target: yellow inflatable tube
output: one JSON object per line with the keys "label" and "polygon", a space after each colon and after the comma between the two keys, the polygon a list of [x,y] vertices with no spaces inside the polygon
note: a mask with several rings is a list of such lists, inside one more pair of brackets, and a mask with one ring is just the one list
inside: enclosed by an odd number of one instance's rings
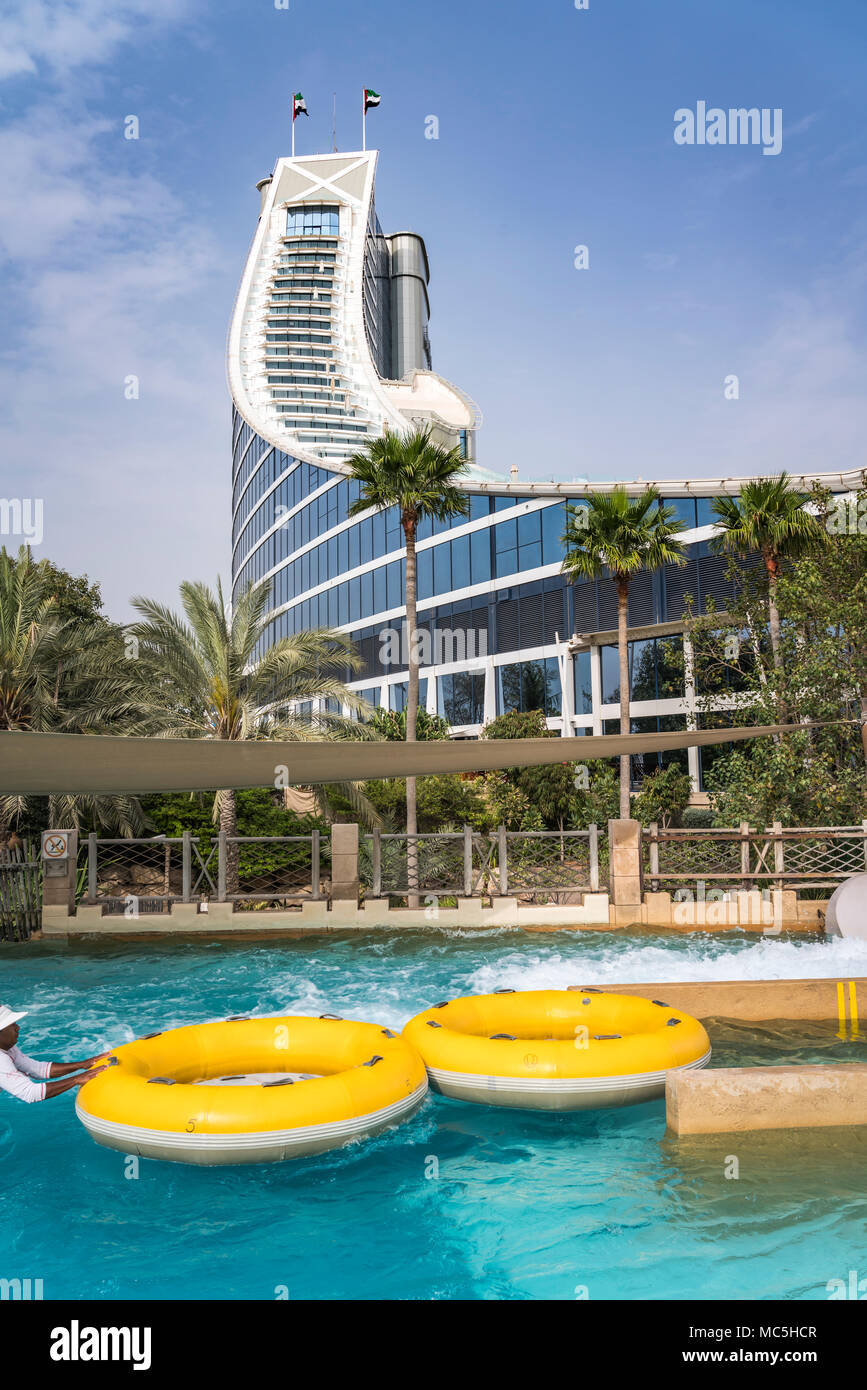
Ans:
{"label": "yellow inflatable tube", "polygon": [[534,1109],[561,1110],[622,1106],[663,1095],[667,1070],[702,1067],[710,1060],[711,1050],[707,1034],[700,1022],[661,1001],[576,987],[563,991],[501,992],[446,1001],[410,1020],[402,1035],[423,1056],[432,1088],[442,1094],[478,1103]]}
{"label": "yellow inflatable tube", "polygon": [[392,1031],[375,1024],[324,1017],[289,1016],[233,1020],[170,1030],[115,1049],[109,1068],[80,1089],[76,1106],[78,1116],[96,1142],[125,1153],[199,1164],[230,1164],[272,1161],[321,1152],[377,1133],[409,1116],[421,1103],[427,1091],[426,1071],[417,1053]]}

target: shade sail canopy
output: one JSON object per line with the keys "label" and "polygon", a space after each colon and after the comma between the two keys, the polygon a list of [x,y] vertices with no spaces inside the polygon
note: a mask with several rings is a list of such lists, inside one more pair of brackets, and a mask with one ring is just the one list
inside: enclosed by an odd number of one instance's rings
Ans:
{"label": "shade sail canopy", "polygon": [[793,726],[770,726],[645,734],[509,740],[445,740],[413,743],[360,741],[319,742],[168,739],[0,731],[0,794],[139,794],[317,784],[493,770],[659,752],[738,741],[793,731]]}

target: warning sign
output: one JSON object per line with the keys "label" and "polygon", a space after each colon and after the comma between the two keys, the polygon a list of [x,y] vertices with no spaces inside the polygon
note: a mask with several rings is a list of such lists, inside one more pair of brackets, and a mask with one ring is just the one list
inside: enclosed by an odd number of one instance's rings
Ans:
{"label": "warning sign", "polygon": [[42,855],[45,860],[56,861],[69,859],[69,834],[65,832],[43,832],[42,841]]}

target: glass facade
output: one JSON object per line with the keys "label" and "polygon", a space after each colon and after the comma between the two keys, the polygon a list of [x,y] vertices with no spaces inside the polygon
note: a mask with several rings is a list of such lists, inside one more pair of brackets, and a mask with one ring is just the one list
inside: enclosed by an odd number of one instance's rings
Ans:
{"label": "glass facade", "polygon": [[[477,492],[468,493],[467,513],[443,523],[425,521],[418,533],[418,588],[421,665],[429,673],[422,680],[422,703],[437,711],[454,726],[479,732],[486,720],[509,710],[542,710],[553,728],[562,728],[565,707],[556,645],[574,633],[613,633],[617,619],[616,593],[608,578],[570,586],[561,574],[566,501]],[[233,571],[235,592],[252,581],[270,584],[272,610],[260,650],[292,633],[321,625],[348,629],[362,657],[363,667],[348,680],[369,702],[400,711],[406,704],[406,672],[385,656],[385,637],[404,623],[405,554],[398,509],[350,519],[347,512],[359,496],[357,485],[331,468],[298,459],[261,439],[235,412],[233,419]],[[734,594],[723,561],[700,542],[689,545],[687,565],[636,577],[631,584],[629,621],[634,626],[676,621],[682,616],[688,594],[700,609],[710,599],[723,611]],[[635,720],[686,720],[684,638],[678,633],[629,643],[631,700],[641,708]],[[620,723],[601,710],[619,704],[618,648],[610,640],[572,653],[568,733],[616,731]],[[708,523],[710,499],[676,499],[678,515],[692,528]],[[653,716],[644,712],[649,704],[662,706]],[[701,758],[695,757],[693,773],[699,778]]]}

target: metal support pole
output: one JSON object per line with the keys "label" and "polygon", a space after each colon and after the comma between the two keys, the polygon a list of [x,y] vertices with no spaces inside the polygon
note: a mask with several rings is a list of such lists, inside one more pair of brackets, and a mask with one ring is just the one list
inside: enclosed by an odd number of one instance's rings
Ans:
{"label": "metal support pole", "polygon": [[312,897],[314,901],[320,899],[321,842],[320,831],[314,828],[311,839],[311,885]]}
{"label": "metal support pole", "polygon": [[97,833],[89,833],[88,838],[88,901],[94,903],[97,899]]}
{"label": "metal support pole", "polygon": [[784,872],[784,843],[782,837],[782,823],[776,820],[773,824],[773,833],[775,838],[774,851],[775,874],[780,876],[776,881],[776,886],[782,890],[783,883],[782,876]]}
{"label": "metal support pole", "polygon": [[221,830],[218,835],[218,902],[226,902],[226,897],[228,841],[226,832]]}
{"label": "metal support pole", "polygon": [[381,829],[377,826],[373,831],[372,895],[374,899],[382,896],[382,856]]}
{"label": "metal support pole", "polygon": [[590,866],[590,886],[592,892],[598,892],[600,883],[599,868],[598,837],[598,824],[592,823],[589,828]]}
{"label": "metal support pole", "polygon": [[185,830],[182,835],[182,902],[187,903],[191,902],[192,892],[191,875],[192,871],[191,858],[191,832]]}
{"label": "metal support pole", "polygon": [[741,876],[744,888],[748,889],[750,885],[750,827],[748,821],[740,821],[741,849]]}
{"label": "metal support pole", "polygon": [[654,822],[649,825],[650,845],[649,870],[654,892],[658,891],[659,867],[659,828],[658,823]]}
{"label": "metal support pole", "polygon": [[472,852],[473,848],[472,839],[472,828],[468,825],[464,825],[463,833],[464,837],[463,844],[464,896],[468,898],[472,897],[473,891]]}
{"label": "metal support pole", "polygon": [[507,839],[505,826],[500,826],[498,830],[499,887],[500,895],[504,897],[508,895]]}

